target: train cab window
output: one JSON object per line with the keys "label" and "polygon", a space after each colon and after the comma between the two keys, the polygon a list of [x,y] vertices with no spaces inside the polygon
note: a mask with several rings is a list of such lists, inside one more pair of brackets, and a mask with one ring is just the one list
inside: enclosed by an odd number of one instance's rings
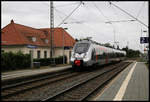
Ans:
{"label": "train cab window", "polygon": [[78,43],[76,44],[74,49],[75,53],[83,53],[87,52],[87,51],[89,48],[90,44],[88,43]]}

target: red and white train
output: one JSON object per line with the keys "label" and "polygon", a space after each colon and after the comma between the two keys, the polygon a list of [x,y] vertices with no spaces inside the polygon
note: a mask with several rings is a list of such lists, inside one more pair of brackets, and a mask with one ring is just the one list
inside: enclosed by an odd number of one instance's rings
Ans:
{"label": "red and white train", "polygon": [[71,58],[70,60],[73,68],[77,67],[79,68],[80,66],[80,68],[96,65],[98,65],[96,64],[101,65],[106,64],[118,61],[124,60],[126,56],[126,52],[124,51],[111,48],[99,45],[90,40],[84,40],[77,42],[74,46],[72,53]]}

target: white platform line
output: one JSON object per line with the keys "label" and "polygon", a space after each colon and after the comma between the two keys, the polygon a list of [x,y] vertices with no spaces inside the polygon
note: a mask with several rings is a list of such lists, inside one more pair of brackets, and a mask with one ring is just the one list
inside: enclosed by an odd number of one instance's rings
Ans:
{"label": "white platform line", "polygon": [[123,83],[120,88],[118,92],[113,100],[116,101],[121,101],[123,97],[125,92],[130,79],[134,70],[137,63],[137,61],[131,69],[126,78],[123,82]]}

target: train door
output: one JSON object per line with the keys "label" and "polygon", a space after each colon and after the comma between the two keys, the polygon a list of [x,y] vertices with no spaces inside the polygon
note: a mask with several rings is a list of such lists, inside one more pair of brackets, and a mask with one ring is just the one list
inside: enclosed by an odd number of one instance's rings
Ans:
{"label": "train door", "polygon": [[94,61],[96,61],[96,52],[94,48],[92,51],[92,55],[91,59]]}
{"label": "train door", "polygon": [[106,58],[105,62],[107,65],[108,61],[108,53],[105,53],[105,58]]}

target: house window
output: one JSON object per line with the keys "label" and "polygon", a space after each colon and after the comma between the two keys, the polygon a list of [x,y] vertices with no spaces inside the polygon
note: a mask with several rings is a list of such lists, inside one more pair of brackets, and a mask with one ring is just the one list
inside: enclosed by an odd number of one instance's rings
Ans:
{"label": "house window", "polygon": [[40,50],[38,50],[37,53],[37,58],[40,58]]}
{"label": "house window", "polygon": [[47,51],[44,51],[44,58],[47,58]]}

